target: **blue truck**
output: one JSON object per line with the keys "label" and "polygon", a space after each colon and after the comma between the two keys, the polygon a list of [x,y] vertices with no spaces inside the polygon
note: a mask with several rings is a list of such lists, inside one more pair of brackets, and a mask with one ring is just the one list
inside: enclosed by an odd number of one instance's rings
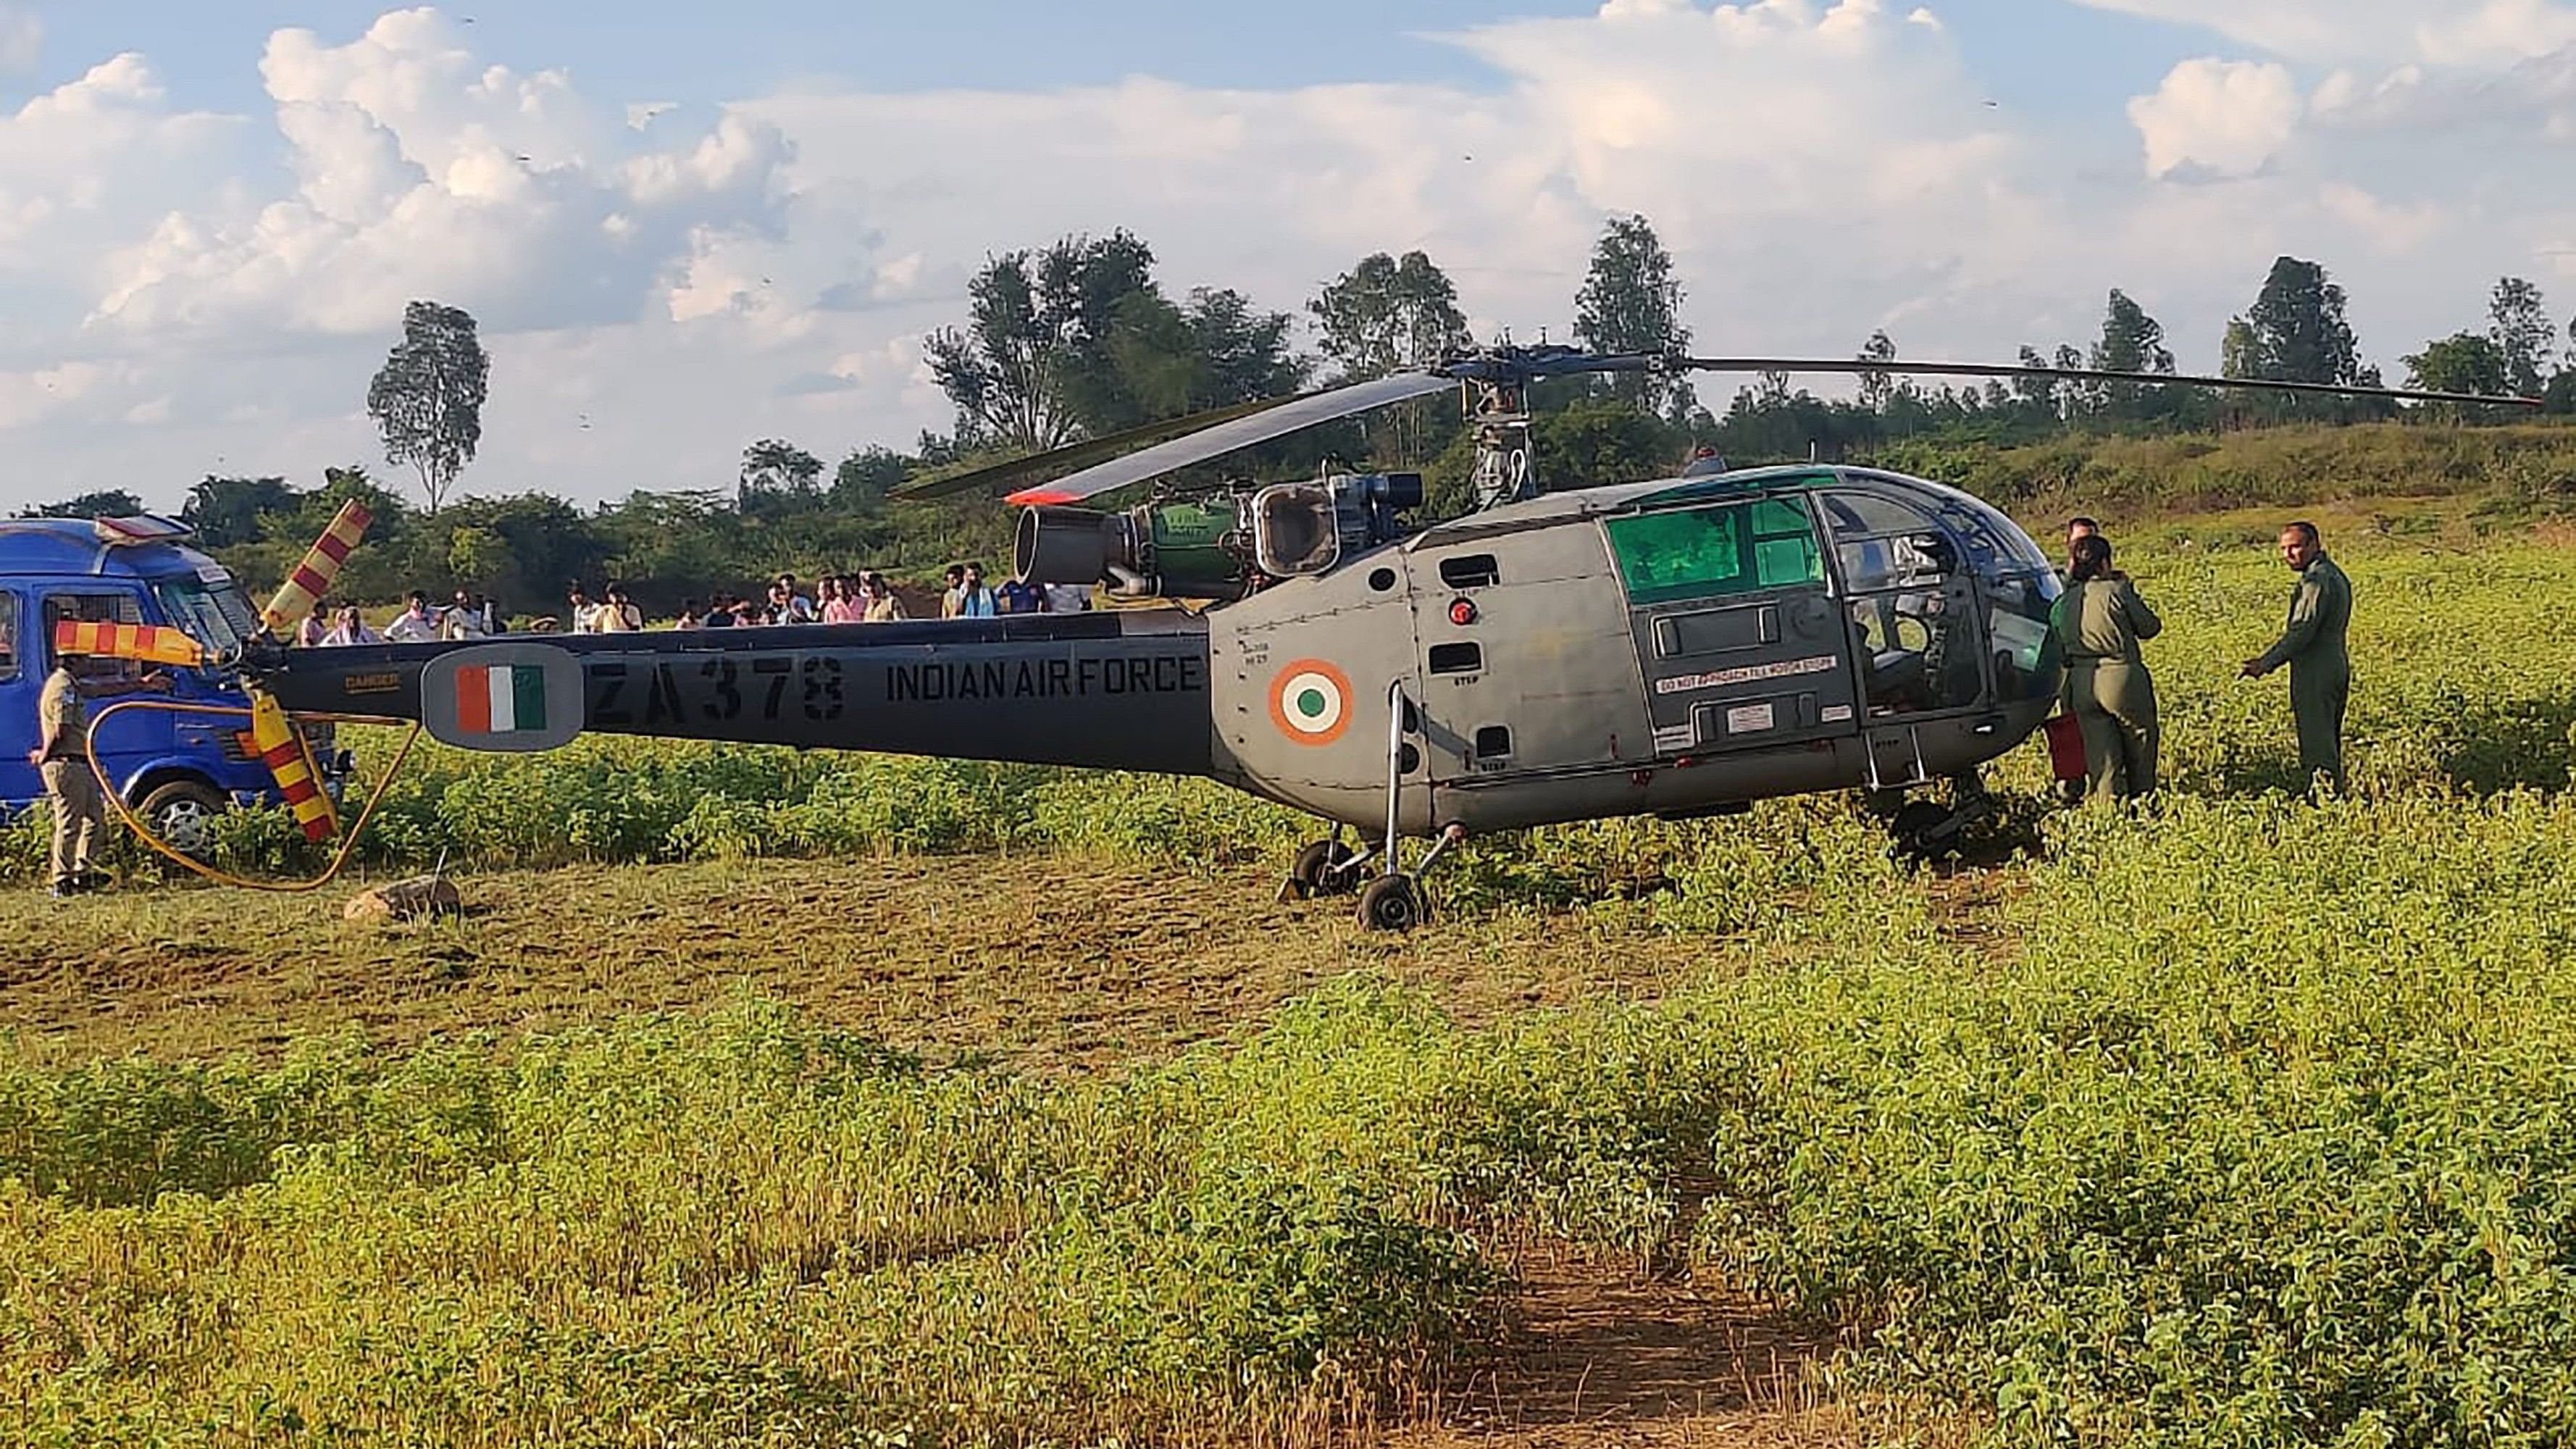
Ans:
{"label": "blue truck", "polygon": [[[105,520],[30,518],[0,520],[0,810],[15,813],[44,798],[42,784],[27,756],[36,745],[36,695],[55,663],[48,617],[154,625],[182,629],[214,654],[236,649],[257,630],[256,616],[237,582],[214,559],[187,545],[188,530],[163,518]],[[249,745],[247,718],[135,709],[111,718],[94,735],[109,784],[174,848],[200,854],[212,815],[226,808],[278,802],[276,785]],[[231,680],[214,669],[169,669],[173,687],[166,695],[126,695],[247,709],[247,699]],[[98,659],[80,667],[101,672],[142,672],[139,666]],[[115,700],[92,703],[93,717]]]}

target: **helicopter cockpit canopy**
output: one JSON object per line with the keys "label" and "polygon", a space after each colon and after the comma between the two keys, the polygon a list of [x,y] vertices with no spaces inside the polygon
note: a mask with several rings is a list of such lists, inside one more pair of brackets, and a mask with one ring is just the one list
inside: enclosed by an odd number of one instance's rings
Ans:
{"label": "helicopter cockpit canopy", "polygon": [[2055,687],[2055,674],[2047,653],[2049,616],[2060,586],[2047,557],[2009,518],[1972,496],[1925,480],[1847,468],[1834,485],[1813,495],[1833,540],[1836,561],[1857,633],[1867,651],[1866,677],[1875,715],[1966,707],[1981,697],[1984,685],[1972,660],[1934,643],[1955,638],[1953,621],[1979,611],[1993,702],[2006,703],[2045,698]]}

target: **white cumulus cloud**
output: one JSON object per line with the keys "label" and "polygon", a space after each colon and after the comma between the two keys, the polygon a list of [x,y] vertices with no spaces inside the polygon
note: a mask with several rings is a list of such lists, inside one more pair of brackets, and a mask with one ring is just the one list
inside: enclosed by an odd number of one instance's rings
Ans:
{"label": "white cumulus cloud", "polygon": [[2198,58],[2174,66],[2155,93],[2132,100],[2127,111],[2144,141],[2146,171],[2150,177],[2166,177],[2190,168],[2221,176],[2247,176],[2260,172],[2291,139],[2304,109],[2295,78],[2283,65]]}
{"label": "white cumulus cloud", "polygon": [[296,189],[272,200],[233,195],[210,207],[171,211],[144,239],[113,254],[97,320],[131,329],[254,324],[350,333],[384,328],[412,297],[439,296],[501,329],[625,321],[642,310],[656,277],[687,259],[711,230],[760,228],[773,218],[772,180],[787,151],[778,133],[737,115],[678,150],[637,153],[627,129],[581,98],[564,71],[519,72],[478,61],[446,19],[428,9],[388,13],[356,40],[333,46],[306,29],[272,35],[260,64]]}

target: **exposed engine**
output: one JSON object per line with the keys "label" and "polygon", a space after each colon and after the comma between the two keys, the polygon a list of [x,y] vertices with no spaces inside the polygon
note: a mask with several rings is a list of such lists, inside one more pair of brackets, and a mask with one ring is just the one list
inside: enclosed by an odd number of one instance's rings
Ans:
{"label": "exposed engine", "polygon": [[1326,573],[1346,559],[1406,535],[1399,513],[1420,507],[1425,492],[1419,474],[1336,475],[1319,480],[1145,504],[1120,512],[1041,504],[1022,512],[1014,556],[1018,573],[1039,583],[1104,584],[1117,596],[1235,600],[1280,579]]}

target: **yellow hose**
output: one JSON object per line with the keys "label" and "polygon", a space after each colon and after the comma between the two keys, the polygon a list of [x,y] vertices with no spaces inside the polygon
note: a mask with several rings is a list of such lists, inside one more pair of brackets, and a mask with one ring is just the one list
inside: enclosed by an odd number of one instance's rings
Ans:
{"label": "yellow hose", "polygon": [[263,881],[232,874],[173,849],[152,832],[109,781],[95,749],[99,729],[110,718],[126,710],[157,710],[178,714],[209,715],[248,722],[253,712],[248,708],[152,699],[129,699],[107,706],[91,722],[84,753],[104,798],[111,802],[119,817],[149,849],[197,875],[220,884],[273,893],[304,893],[326,886],[338,876],[350,858],[365,824],[369,821],[423,729],[419,722],[363,716],[319,715],[299,717],[330,723],[411,724],[393,760],[388,764],[356,821],[346,830],[337,853],[324,873],[307,881]]}

